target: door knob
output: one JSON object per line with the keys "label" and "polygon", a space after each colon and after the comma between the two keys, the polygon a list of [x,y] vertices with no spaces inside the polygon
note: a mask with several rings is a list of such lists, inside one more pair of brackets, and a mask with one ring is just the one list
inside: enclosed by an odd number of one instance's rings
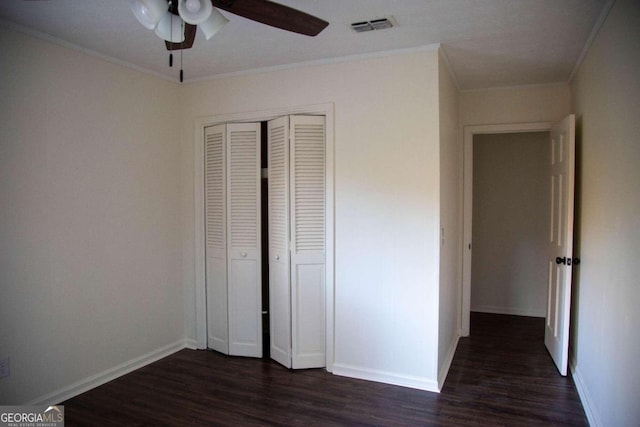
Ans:
{"label": "door knob", "polygon": [[246,252],[242,252],[241,255],[242,257],[246,257],[247,255],[247,253]]}
{"label": "door knob", "polygon": [[278,256],[277,254],[275,257],[276,260],[279,260],[280,258],[279,254]]}

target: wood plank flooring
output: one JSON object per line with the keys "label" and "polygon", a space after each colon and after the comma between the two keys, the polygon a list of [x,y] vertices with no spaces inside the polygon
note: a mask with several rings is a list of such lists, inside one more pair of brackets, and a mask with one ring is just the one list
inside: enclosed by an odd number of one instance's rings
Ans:
{"label": "wood plank flooring", "polygon": [[588,425],[571,377],[560,377],[543,345],[544,319],[471,313],[471,337],[461,339],[443,390],[440,394],[377,383],[334,376],[322,370],[290,371],[271,361],[224,356],[212,351],[184,350],[65,402],[66,426],[262,426],[266,425],[321,426],[402,426],[509,426]]}

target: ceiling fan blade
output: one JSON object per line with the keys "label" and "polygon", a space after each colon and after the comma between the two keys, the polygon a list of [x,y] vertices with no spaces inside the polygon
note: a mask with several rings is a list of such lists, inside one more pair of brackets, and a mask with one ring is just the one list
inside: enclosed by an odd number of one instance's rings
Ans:
{"label": "ceiling fan blade", "polygon": [[183,42],[179,43],[174,43],[166,41],[165,42],[167,50],[171,51],[176,50],[188,49],[192,47],[195,39],[197,26],[185,23],[185,38]]}
{"label": "ceiling fan blade", "polygon": [[212,4],[217,8],[221,9],[245,18],[288,31],[310,36],[315,36],[330,24],[319,18],[286,6],[266,0],[212,0]]}

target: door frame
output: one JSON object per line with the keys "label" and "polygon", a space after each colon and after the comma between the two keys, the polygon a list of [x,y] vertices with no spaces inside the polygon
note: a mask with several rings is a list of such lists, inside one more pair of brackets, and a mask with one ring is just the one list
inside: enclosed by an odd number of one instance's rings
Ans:
{"label": "door frame", "polygon": [[464,126],[463,165],[463,244],[462,248],[463,274],[462,278],[460,332],[460,336],[469,336],[470,332],[471,290],[472,229],[472,222],[473,214],[472,210],[473,194],[473,139],[475,135],[484,134],[539,132],[550,131],[554,122],[532,122],[530,123],[498,124],[474,125]]}
{"label": "door frame", "polygon": [[204,129],[209,126],[232,122],[262,122],[288,115],[324,115],[326,128],[325,135],[325,197],[326,209],[325,238],[326,243],[325,286],[326,298],[325,302],[326,336],[325,344],[326,354],[326,370],[332,372],[334,360],[334,314],[335,310],[334,301],[334,250],[335,246],[334,233],[334,107],[333,103],[271,109],[259,111],[214,115],[197,118],[194,123],[194,218],[195,228],[194,232],[195,250],[195,313],[196,345],[198,349],[207,349],[206,288],[205,228],[204,203],[205,198],[204,179]]}

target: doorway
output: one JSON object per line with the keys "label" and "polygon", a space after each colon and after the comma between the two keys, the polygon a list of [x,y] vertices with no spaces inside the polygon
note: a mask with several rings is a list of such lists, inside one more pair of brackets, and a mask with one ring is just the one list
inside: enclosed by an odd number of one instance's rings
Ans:
{"label": "doorway", "polygon": [[546,312],[548,241],[549,227],[549,184],[548,161],[550,142],[550,132],[519,132],[521,133],[477,134],[473,140],[473,200],[472,237],[474,253],[471,264],[471,311],[487,313],[537,317],[545,318]]}
{"label": "doorway", "polygon": [[[549,131],[549,205],[548,250],[547,303],[545,321],[545,338],[544,343],[562,376],[567,375],[572,268],[579,260],[573,257],[573,219],[575,176],[575,115],[571,114],[554,124],[544,123],[518,125],[472,126],[465,128],[464,138],[464,237],[461,330],[461,336],[468,336],[470,331],[471,289],[472,260],[473,188],[474,183],[473,168],[474,134],[537,132]],[[510,175],[503,179],[511,179]]]}
{"label": "doorway", "polygon": [[[553,123],[547,122],[531,123],[518,124],[465,126],[464,131],[464,199],[463,207],[464,215],[463,275],[462,292],[461,328],[461,336],[468,336],[470,332],[470,314],[472,307],[472,292],[471,287],[472,265],[472,252],[474,248],[473,240],[474,196],[473,198],[474,175],[474,137],[482,135],[494,135],[511,134],[549,132]],[[500,264],[505,264],[508,271],[509,264],[502,259]],[[500,290],[488,290],[489,294]],[[484,300],[474,301],[478,304]]]}

